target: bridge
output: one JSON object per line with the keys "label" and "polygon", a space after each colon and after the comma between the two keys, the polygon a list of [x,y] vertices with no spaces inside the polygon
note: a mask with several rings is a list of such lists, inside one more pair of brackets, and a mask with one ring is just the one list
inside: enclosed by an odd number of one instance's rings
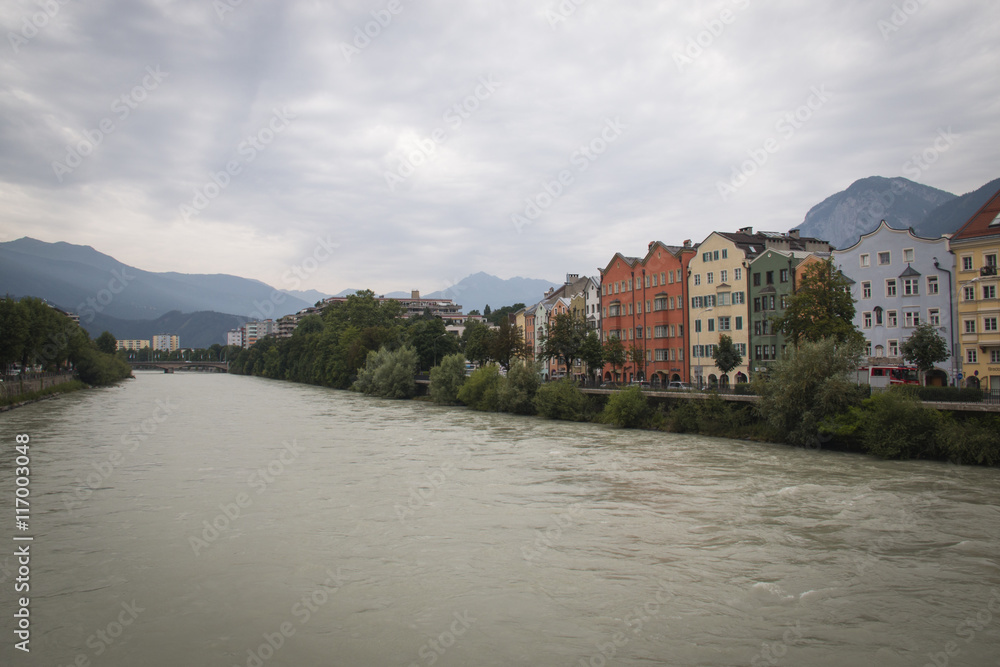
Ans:
{"label": "bridge", "polygon": [[130,361],[129,364],[134,369],[159,369],[167,373],[173,372],[177,370],[209,369],[221,372],[228,372],[228,361],[221,362],[209,361],[154,361],[150,362]]}

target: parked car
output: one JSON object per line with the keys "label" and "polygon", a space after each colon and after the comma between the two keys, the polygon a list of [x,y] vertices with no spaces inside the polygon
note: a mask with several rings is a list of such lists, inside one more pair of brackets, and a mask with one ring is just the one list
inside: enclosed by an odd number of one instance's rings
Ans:
{"label": "parked car", "polygon": [[694,388],[689,383],[677,381],[673,381],[669,383],[667,388],[671,390],[678,390],[689,391]]}

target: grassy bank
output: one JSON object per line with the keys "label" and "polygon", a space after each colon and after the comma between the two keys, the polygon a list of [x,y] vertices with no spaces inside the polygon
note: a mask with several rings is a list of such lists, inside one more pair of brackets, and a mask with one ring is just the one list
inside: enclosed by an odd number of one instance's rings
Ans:
{"label": "grassy bank", "polygon": [[42,390],[27,392],[16,396],[4,397],[0,397],[0,411],[8,410],[49,397],[80,390],[88,388],[88,385],[78,380],[71,380]]}

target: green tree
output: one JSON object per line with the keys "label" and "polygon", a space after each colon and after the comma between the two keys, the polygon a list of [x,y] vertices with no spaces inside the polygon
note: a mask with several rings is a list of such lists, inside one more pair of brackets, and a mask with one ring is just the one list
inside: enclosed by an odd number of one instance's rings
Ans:
{"label": "green tree", "polygon": [[647,397],[638,386],[632,386],[620,391],[613,392],[609,398],[601,414],[601,422],[612,424],[627,428],[638,428],[648,425],[652,414]]}
{"label": "green tree", "polygon": [[572,380],[565,378],[559,381],[546,383],[539,388],[535,397],[535,406],[539,415],[549,419],[557,419],[573,421],[582,421],[585,415],[586,407],[586,397]]}
{"label": "green tree", "polygon": [[623,367],[627,359],[625,347],[617,336],[611,336],[604,344],[604,361],[612,366],[616,381],[619,376],[619,369]]}
{"label": "green tree", "polygon": [[900,345],[900,351],[904,359],[915,364],[921,374],[921,384],[925,384],[927,372],[933,369],[935,364],[947,360],[950,356],[947,341],[939,334],[934,326],[928,323],[923,323],[916,328],[912,335]]}
{"label": "green tree", "polygon": [[775,362],[767,373],[754,376],[753,389],[760,397],[755,408],[758,414],[772,430],[774,437],[796,445],[813,445],[819,443],[820,425],[859,404],[861,399],[853,374],[860,364],[861,346],[851,343],[840,343],[831,337],[814,342],[805,340],[784,358]]}
{"label": "green tree", "polygon": [[458,393],[467,378],[465,372],[466,358],[460,353],[455,353],[442,358],[441,364],[431,369],[430,374],[430,396],[435,403],[444,404],[458,404]]}
{"label": "green tree", "polygon": [[628,347],[627,356],[628,360],[632,363],[637,378],[645,378],[644,372],[645,366],[645,360],[643,347],[633,344]]}
{"label": "green tree", "polygon": [[541,358],[546,360],[553,359],[560,360],[566,367],[566,377],[571,377],[573,362],[580,357],[582,348],[588,332],[585,320],[568,313],[563,313],[555,316],[541,339]]}
{"label": "green tree", "polygon": [[463,403],[476,410],[489,411],[499,411],[499,391],[503,378],[499,372],[499,367],[495,364],[489,364],[476,369],[458,391],[458,399]]}
{"label": "green tree", "polygon": [[409,344],[414,347],[418,355],[420,370],[430,370],[442,357],[459,352],[459,339],[448,332],[442,318],[434,316],[417,318],[411,321],[407,328],[407,339]]}
{"label": "green tree", "polygon": [[462,346],[466,359],[479,365],[485,364],[490,358],[490,349],[492,333],[488,326],[480,322],[472,321],[467,322],[461,340]]}
{"label": "green tree", "polygon": [[812,263],[804,270],[801,283],[789,301],[783,315],[774,319],[774,327],[787,335],[796,347],[802,341],[818,341],[824,338],[833,338],[841,342],[862,344],[865,337],[854,327],[855,306],[849,290],[850,282],[835,266],[831,258]]}
{"label": "green tree", "polygon": [[595,375],[601,373],[605,361],[604,354],[604,348],[596,331],[591,330],[588,333],[580,349],[579,354],[581,360],[587,367],[588,376],[593,380]]}
{"label": "green tree", "polygon": [[715,347],[713,353],[713,357],[716,367],[724,374],[728,374],[742,363],[743,359],[733,342],[730,336],[723,334],[720,337],[719,342]]}
{"label": "green tree", "polygon": [[498,394],[498,406],[501,411],[516,414],[535,414],[535,408],[534,399],[541,384],[538,364],[521,360],[513,364],[499,387]]}
{"label": "green tree", "polygon": [[400,399],[413,397],[416,392],[415,378],[418,362],[418,355],[412,347],[406,346],[393,351],[383,347],[377,352],[369,352],[363,369],[359,373],[354,387],[364,393],[385,398]]}
{"label": "green tree", "polygon": [[95,344],[100,351],[106,354],[114,354],[117,350],[117,339],[109,332],[104,330],[95,340]]}
{"label": "green tree", "polygon": [[5,373],[10,364],[15,363],[21,359],[24,343],[27,336],[28,325],[26,313],[19,302],[8,296],[0,301],[0,365]]}
{"label": "green tree", "polygon": [[508,316],[526,307],[524,303],[517,303],[512,305],[502,307],[484,314],[484,318],[491,324],[495,326],[500,324],[503,319],[509,319]]}
{"label": "green tree", "polygon": [[505,318],[500,321],[498,328],[491,331],[489,339],[489,357],[496,362],[506,370],[510,369],[512,361],[517,358],[525,358],[527,349],[522,328],[511,323]]}

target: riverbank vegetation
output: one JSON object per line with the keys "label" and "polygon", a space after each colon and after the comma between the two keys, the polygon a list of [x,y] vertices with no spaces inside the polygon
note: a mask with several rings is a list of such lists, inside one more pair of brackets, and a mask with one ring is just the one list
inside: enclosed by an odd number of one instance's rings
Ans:
{"label": "riverbank vegetation", "polygon": [[77,391],[82,389],[86,389],[88,385],[78,380],[71,380],[36,391],[25,392],[20,394],[5,396],[0,395],[0,409],[6,409],[37,401],[55,395]]}
{"label": "riverbank vegetation", "polygon": [[114,354],[115,339],[105,331],[97,340],[91,340],[88,333],[66,315],[37,298],[27,297],[17,300],[7,297],[0,300],[0,368],[8,375],[16,367],[18,373],[26,373],[31,369],[47,372],[73,370],[82,382],[94,386],[106,386],[132,376],[130,365]]}
{"label": "riverbank vegetation", "polygon": [[[727,401],[717,395],[652,397],[635,386],[605,395],[586,394],[571,380],[542,382],[542,366],[524,359],[523,333],[502,319],[498,330],[470,323],[461,338],[447,332],[441,319],[427,315],[406,319],[396,301],[376,302],[371,292],[361,292],[316,314],[303,318],[290,339],[266,338],[231,358],[230,372],[358,390],[374,396],[403,399],[416,395],[415,375],[430,372],[430,400],[443,405],[464,405],[476,410],[599,423],[626,428],[650,429],[862,452],[885,458],[921,458],[990,465],[1000,465],[1000,418],[938,411],[925,407],[916,392],[938,392],[931,400],[958,396],[955,388],[897,389],[874,395],[851,378],[861,352],[856,337],[846,330],[825,338],[806,328],[798,333],[799,345],[740,393],[758,394],[757,402]],[[569,326],[555,328],[542,342],[544,356],[569,360],[588,357],[587,334]],[[601,364],[622,361],[603,344]],[[466,359],[474,360],[479,367],[469,373]]]}

